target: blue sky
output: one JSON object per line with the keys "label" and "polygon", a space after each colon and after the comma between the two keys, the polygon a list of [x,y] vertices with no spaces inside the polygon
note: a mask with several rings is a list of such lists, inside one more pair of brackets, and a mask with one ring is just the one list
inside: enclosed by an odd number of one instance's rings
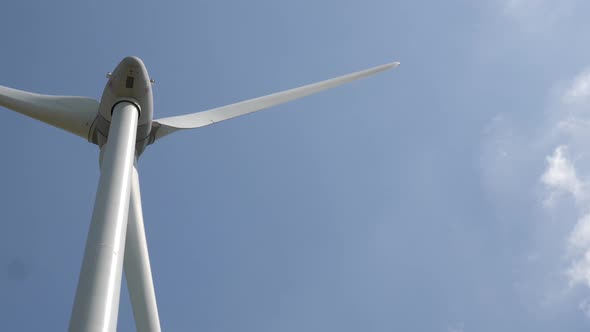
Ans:
{"label": "blue sky", "polygon": [[[155,118],[204,110],[393,61],[403,62],[393,71],[265,111],[193,131],[178,132],[149,147],[139,162],[145,220],[162,326],[165,331],[494,331],[584,331],[590,327],[590,156],[584,147],[590,138],[590,48],[583,38],[590,29],[587,15],[590,5],[582,0],[396,1],[281,1],[168,2],[144,1],[61,2],[23,1],[6,3],[0,15],[3,44],[0,65],[0,85],[46,94],[90,96],[99,99],[108,73],[127,55],[141,56],[154,80]],[[98,178],[98,148],[57,129],[2,109],[0,228],[0,322],[7,331],[64,330],[68,324]],[[125,287],[123,291],[118,325],[123,332],[135,329]]]}

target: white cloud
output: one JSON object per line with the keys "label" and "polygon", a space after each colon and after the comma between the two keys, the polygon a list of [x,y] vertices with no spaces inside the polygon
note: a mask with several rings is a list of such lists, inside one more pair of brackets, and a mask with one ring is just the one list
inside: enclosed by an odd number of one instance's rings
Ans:
{"label": "white cloud", "polygon": [[[523,257],[521,277],[526,285],[522,293],[534,311],[577,301],[581,310],[590,317],[590,297],[580,302],[590,292],[590,149],[590,64],[576,62],[583,61],[587,48],[585,44],[577,53],[565,53],[558,51],[568,44],[574,45],[578,34],[590,26],[582,15],[590,6],[586,0],[497,0],[492,5],[495,16],[503,25],[494,30],[493,35],[500,45],[485,46],[485,56],[494,52],[504,62],[526,54],[533,64],[528,67],[543,71],[542,79],[553,79],[555,83],[546,90],[545,106],[535,110],[514,109],[512,104],[506,104],[490,122],[482,134],[481,165],[482,185],[498,210],[525,207],[530,197],[535,195],[539,210],[530,211],[535,221],[530,232],[529,256]],[[529,87],[523,87],[522,98],[532,98]],[[557,77],[559,67],[567,76]],[[521,120],[525,114],[530,117],[526,120]],[[544,65],[551,66],[550,70],[545,70]],[[530,88],[537,89],[541,84]]]}
{"label": "white cloud", "polygon": [[548,166],[544,174],[542,175],[541,180],[548,188],[550,193],[548,199],[544,202],[548,205],[551,205],[557,196],[563,192],[571,194],[577,201],[582,201],[586,195],[584,190],[585,186],[583,182],[578,177],[575,169],[571,162],[566,155],[567,147],[562,145],[555,148],[553,155],[546,157]]}
{"label": "white cloud", "polygon": [[[563,196],[574,198],[576,211],[579,217],[569,234],[566,244],[566,265],[565,274],[571,287],[584,285],[590,288],[590,196],[588,192],[590,185],[587,175],[590,175],[590,156],[585,152],[590,136],[590,113],[586,111],[590,106],[590,69],[585,69],[573,78],[561,94],[557,105],[559,109],[553,130],[561,134],[558,137],[561,142],[546,159],[547,166],[540,180],[547,190],[548,196],[545,201],[545,206],[554,208],[556,197]],[[590,317],[590,299],[586,299],[579,303],[579,308]]]}
{"label": "white cloud", "polygon": [[589,202],[586,192],[588,185],[578,177],[576,169],[571,160],[569,159],[566,146],[560,145],[554,151],[552,155],[547,157],[547,167],[541,178],[541,182],[545,185],[549,193],[549,197],[545,201],[545,206],[553,206],[556,197],[563,193],[569,193],[575,200],[578,207],[578,212],[582,217],[577,222],[570,234],[567,242],[569,262],[568,267],[565,272],[572,286],[580,284],[586,284],[590,288],[590,214],[584,214],[588,209],[587,207]]}
{"label": "white cloud", "polygon": [[[532,126],[522,126],[514,122],[508,112],[500,114],[492,119],[482,134],[483,140],[481,155],[482,161],[482,178],[486,188],[493,196],[495,202],[506,199],[510,202],[518,199],[520,195],[526,195],[529,188],[522,188],[532,169],[538,169],[535,181],[541,186],[543,210],[546,217],[559,223],[537,224],[540,247],[534,249],[542,258],[530,262],[531,266],[541,266],[539,262],[551,255],[556,260],[550,263],[546,261],[547,266],[551,265],[553,270],[547,273],[552,284],[546,287],[558,287],[554,294],[566,294],[579,299],[590,290],[590,152],[587,147],[590,142],[590,66],[565,82],[557,82],[554,89],[549,91],[548,105],[543,118]],[[590,297],[578,303],[581,310],[590,317]],[[563,249],[562,253],[556,253],[555,247]],[[551,248],[552,253],[544,252],[544,248]],[[512,6],[525,6],[517,1]],[[548,245],[546,240],[555,241]],[[551,292],[548,288],[543,291]]]}

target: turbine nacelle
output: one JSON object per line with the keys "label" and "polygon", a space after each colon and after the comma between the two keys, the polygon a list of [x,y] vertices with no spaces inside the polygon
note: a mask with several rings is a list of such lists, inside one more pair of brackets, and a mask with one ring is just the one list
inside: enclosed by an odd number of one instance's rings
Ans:
{"label": "turbine nacelle", "polygon": [[112,113],[116,104],[122,102],[129,102],[135,105],[139,113],[139,117],[137,127],[137,134],[136,149],[137,155],[141,154],[147,145],[152,125],[153,113],[153,106],[152,83],[150,79],[146,68],[142,60],[137,57],[125,57],[118,65],[113,72],[107,74],[108,80],[101,98],[98,115],[92,126],[91,130],[90,141],[101,147],[106,143],[112,118]]}

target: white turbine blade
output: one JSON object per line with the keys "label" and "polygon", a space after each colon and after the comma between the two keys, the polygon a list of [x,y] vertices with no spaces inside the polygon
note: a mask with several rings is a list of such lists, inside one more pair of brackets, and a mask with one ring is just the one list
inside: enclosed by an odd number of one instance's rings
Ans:
{"label": "white turbine blade", "polygon": [[182,129],[188,129],[201,127],[264,109],[300,98],[362,78],[390,69],[397,67],[400,62],[394,62],[365,70],[308,85],[272,94],[248,100],[201,112],[190,114],[159,119],[154,121],[155,139],[158,139],[175,131]]}
{"label": "white turbine blade", "polygon": [[99,106],[99,102],[91,98],[67,96],[55,96],[43,95],[0,86],[0,106],[4,107],[64,130],[87,139],[89,138],[89,131],[93,121],[97,114]]}

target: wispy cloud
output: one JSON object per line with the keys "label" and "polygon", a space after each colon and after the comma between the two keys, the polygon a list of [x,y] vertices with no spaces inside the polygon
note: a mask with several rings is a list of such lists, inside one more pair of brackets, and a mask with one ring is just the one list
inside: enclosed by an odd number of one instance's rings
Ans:
{"label": "wispy cloud", "polygon": [[546,6],[547,1],[539,0],[506,0],[504,3],[504,13],[508,15],[515,16],[522,16],[528,13],[542,9]]}
{"label": "wispy cloud", "polygon": [[576,8],[581,1],[579,0],[564,0],[560,1],[540,0],[502,0],[503,8],[503,12],[505,16],[510,18],[520,25],[522,29],[530,33],[542,33],[547,31],[559,24],[566,21],[574,15]]}
{"label": "wispy cloud", "polygon": [[564,0],[560,1],[542,0],[504,0],[503,3],[504,14],[519,19],[524,19],[539,18],[543,15],[553,17],[562,17],[567,14],[571,14],[574,7],[579,0]]}
{"label": "wispy cloud", "polygon": [[[509,112],[504,112],[492,119],[483,134],[482,161],[482,173],[484,184],[496,200],[509,199],[518,199],[519,195],[527,194],[533,188],[522,188],[525,179],[532,169],[537,169],[538,175],[534,180],[541,190],[540,195],[541,210],[546,217],[560,222],[559,226],[538,223],[539,232],[543,234],[550,229],[547,240],[555,241],[553,245],[543,244],[551,248],[562,246],[563,251],[554,255],[556,261],[550,266],[553,270],[557,265],[559,270],[547,271],[559,275],[551,281],[559,280],[559,284],[551,285],[561,289],[554,292],[571,294],[572,300],[581,298],[590,291],[590,154],[588,150],[590,139],[590,68],[583,68],[568,80],[556,82],[549,95],[543,115],[532,125],[520,125],[512,120]],[[590,317],[590,298],[585,298],[578,303],[579,308]]]}
{"label": "wispy cloud", "polygon": [[[571,233],[568,242],[570,253],[572,257],[571,263],[566,272],[572,286],[579,284],[585,284],[590,287],[590,215],[586,215],[579,219],[574,229]],[[590,309],[590,306],[585,306],[589,309]]]}
{"label": "wispy cloud", "polygon": [[565,92],[563,96],[563,101],[566,103],[574,103],[587,102],[590,96],[590,67],[576,76],[575,78],[569,87]]}
{"label": "wispy cloud", "polygon": [[590,316],[590,301],[586,300],[584,300],[580,302],[579,306],[578,306],[580,310],[582,310],[589,318]]}

